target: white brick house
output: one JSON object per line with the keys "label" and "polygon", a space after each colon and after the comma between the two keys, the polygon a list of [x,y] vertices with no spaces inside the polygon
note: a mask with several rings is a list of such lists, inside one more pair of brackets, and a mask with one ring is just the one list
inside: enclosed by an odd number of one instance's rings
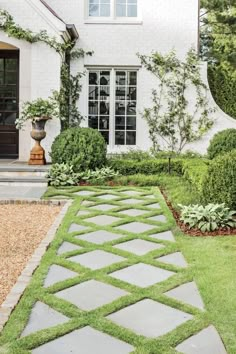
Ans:
{"label": "white brick house", "polygon": [[[150,146],[147,126],[140,114],[144,108],[150,106],[151,91],[155,84],[155,80],[140,64],[137,53],[148,54],[155,50],[165,53],[174,48],[181,58],[191,46],[198,48],[199,36],[199,5],[198,0],[46,0],[0,0],[0,8],[7,10],[21,27],[30,29],[35,32],[45,29],[49,35],[55,36],[59,42],[78,33],[77,47],[94,52],[93,56],[74,63],[71,69],[74,72],[86,70],[81,97],[78,103],[80,111],[84,117],[83,125],[99,129],[106,139],[110,152],[124,151],[132,146],[147,150]],[[0,157],[17,157],[21,160],[27,160],[32,142],[30,136],[30,123],[23,131],[17,132],[14,127],[14,120],[18,113],[18,104],[22,102],[40,97],[45,98],[51,95],[52,90],[58,90],[60,85],[61,56],[42,42],[32,44],[6,36],[4,32],[0,30],[0,73],[10,82],[0,82],[5,93],[0,100]],[[219,110],[215,114],[216,122],[214,127],[202,141],[186,148],[205,152],[210,138],[216,131],[230,127],[236,127],[236,121]],[[55,120],[47,123],[47,137],[42,143],[48,153],[53,140],[60,130],[60,123]],[[8,99],[6,92],[10,84],[15,85]],[[206,78],[206,71],[203,67],[203,74]],[[214,105],[212,97],[208,96]]]}

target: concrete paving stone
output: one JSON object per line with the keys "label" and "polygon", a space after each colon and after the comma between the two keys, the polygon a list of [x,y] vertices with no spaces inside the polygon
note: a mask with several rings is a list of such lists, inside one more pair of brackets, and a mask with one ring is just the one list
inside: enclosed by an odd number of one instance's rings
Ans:
{"label": "concrete paving stone", "polygon": [[145,195],[144,197],[148,199],[156,199],[156,197],[155,196],[151,194],[152,195]]}
{"label": "concrete paving stone", "polygon": [[101,205],[96,205],[89,208],[92,209],[98,210],[102,211],[107,211],[115,208],[118,207],[113,205],[107,204],[99,204]]}
{"label": "concrete paving stone", "polygon": [[88,326],[81,329],[72,332],[56,339],[37,348],[32,351],[32,354],[67,354],[69,353],[76,354],[128,354],[134,351],[134,347],[124,342],[104,333],[98,331]]}
{"label": "concrete paving stone", "polygon": [[123,262],[126,259],[124,258],[114,254],[103,251],[97,250],[96,251],[92,251],[84,254],[68,258],[68,260],[78,263],[85,267],[89,268],[93,270],[100,269],[104,267],[106,267],[115,263]]}
{"label": "concrete paving stone", "polygon": [[118,288],[95,280],[90,280],[85,282],[66,289],[59,292],[55,294],[56,296],[74,304],[76,306],[85,311],[90,311],[95,309],[104,305],[112,302],[123,296],[128,295],[127,292]]}
{"label": "concrete paving stone", "polygon": [[156,215],[158,216],[154,216],[147,219],[147,220],[159,222],[167,222],[167,219],[165,215]]}
{"label": "concrete paving stone", "polygon": [[155,228],[155,226],[146,224],[145,223],[137,222],[133,222],[126,224],[116,227],[117,230],[121,230],[133,233],[138,234],[144,233],[151,230]]}
{"label": "concrete paving stone", "polygon": [[168,255],[157,258],[157,260],[166,264],[170,264],[179,267],[186,268],[188,265],[181,252],[177,252]]}
{"label": "concrete paving stone", "polygon": [[112,224],[112,223],[117,222],[121,220],[121,218],[105,215],[97,215],[99,216],[92,217],[85,220],[85,221],[93,223],[97,225],[104,226],[106,226]]}
{"label": "concrete paving stone", "polygon": [[45,279],[44,283],[44,287],[48,287],[54,285],[55,283],[63,281],[74,277],[78,276],[78,273],[75,272],[61,266],[56,265],[52,265],[49,269],[49,271]]}
{"label": "concrete paving stone", "polygon": [[69,242],[63,242],[59,249],[58,250],[57,254],[60,255],[64,253],[73,251],[82,249],[82,247],[71,243]]}
{"label": "concrete paving stone", "polygon": [[87,210],[80,210],[77,214],[77,216],[84,216],[90,214],[91,212]]}
{"label": "concrete paving stone", "polygon": [[74,193],[75,195],[82,196],[89,196],[94,194],[96,192],[84,190],[82,191],[81,191]]}
{"label": "concrete paving stone", "polygon": [[96,231],[89,233],[85,234],[81,236],[78,236],[75,238],[79,239],[93,243],[98,244],[102,244],[106,242],[110,242],[120,238],[123,236],[118,234],[113,233],[103,230],[98,230],[100,231]]}
{"label": "concrete paving stone", "polygon": [[148,299],[146,299],[127,307],[119,311],[108,316],[107,318],[119,325],[129,329],[136,333],[136,334],[145,336],[149,338],[153,338],[161,336],[175,329],[180,325],[193,318],[193,316],[181,311],[170,307],[155,301]]}
{"label": "concrete paving stone", "polygon": [[86,200],[82,202],[81,205],[84,206],[89,206],[93,204],[93,202]]}
{"label": "concrete paving stone", "polygon": [[130,205],[143,203],[143,200],[139,199],[135,199],[131,198],[129,199],[121,200],[120,203],[125,204],[130,204]]}
{"label": "concrete paving stone", "polygon": [[171,290],[165,293],[167,296],[175,299],[182,302],[198,308],[202,310],[204,310],[204,304],[195,282],[189,282]]}
{"label": "concrete paving stone", "polygon": [[66,322],[69,321],[69,318],[51,308],[47,305],[41,302],[36,302],[36,303],[32,309],[32,311],[28,322],[23,332],[22,333],[21,337],[23,337],[35,332],[48,328],[53,327]]}
{"label": "concrete paving stone", "polygon": [[85,230],[89,228],[86,226],[80,225],[73,223],[69,228],[68,232],[70,233],[73,232],[80,232]]}
{"label": "concrete paving stone", "polygon": [[175,239],[173,233],[170,231],[164,231],[166,232],[162,232],[151,235],[149,236],[158,240],[160,240],[174,242],[175,242]]}
{"label": "concrete paving stone", "polygon": [[182,343],[176,347],[176,350],[183,354],[227,354],[226,350],[220,337],[214,326],[209,326],[209,327],[203,330],[197,334],[189,338]]}
{"label": "concrete paving stone", "polygon": [[132,195],[136,196],[134,195],[139,195],[143,193],[139,191],[130,190],[126,190],[126,191],[119,192],[123,194],[132,196]]}
{"label": "concrete paving stone", "polygon": [[156,267],[142,263],[138,263],[138,264],[133,265],[114,272],[109,274],[112,277],[134,285],[138,286],[142,288],[148,287],[166,280],[173,275],[177,274],[176,273],[169,271]]}
{"label": "concrete paving stone", "polygon": [[160,209],[161,208],[159,203],[156,203],[147,205],[145,206],[152,209]]}
{"label": "concrete paving stone", "polygon": [[7,189],[6,186],[0,186],[0,198],[7,199],[40,199],[46,191],[47,190],[47,186],[43,187],[35,187],[19,186],[11,186]]}
{"label": "concrete paving stone", "polygon": [[109,194],[104,194],[96,197],[99,199],[110,200],[116,199],[119,197],[117,195]]}
{"label": "concrete paving stone", "polygon": [[137,239],[129,241],[113,246],[118,249],[133,253],[137,255],[144,255],[151,251],[164,248],[165,246],[152,242],[147,241],[139,239]]}
{"label": "concrete paving stone", "polygon": [[134,217],[146,214],[147,212],[148,214],[148,211],[137,209],[127,209],[129,210],[120,211],[119,214],[123,214],[126,215],[133,217],[132,216]]}

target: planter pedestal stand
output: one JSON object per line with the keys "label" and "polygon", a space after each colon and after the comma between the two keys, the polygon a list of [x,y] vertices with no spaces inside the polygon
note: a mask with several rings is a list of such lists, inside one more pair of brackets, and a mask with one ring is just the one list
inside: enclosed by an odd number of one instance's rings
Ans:
{"label": "planter pedestal stand", "polygon": [[43,118],[35,118],[33,122],[32,123],[32,127],[31,136],[35,141],[35,145],[32,149],[30,154],[30,158],[28,164],[31,165],[45,165],[46,163],[45,155],[45,151],[40,144],[41,140],[42,140],[46,137],[46,133],[44,129],[45,127],[46,121],[50,118],[46,117],[41,117]]}
{"label": "planter pedestal stand", "polygon": [[28,164],[31,165],[45,165],[46,163],[45,155],[45,151],[40,144],[40,142],[38,141],[36,141],[35,145],[32,149],[30,153],[30,158]]}

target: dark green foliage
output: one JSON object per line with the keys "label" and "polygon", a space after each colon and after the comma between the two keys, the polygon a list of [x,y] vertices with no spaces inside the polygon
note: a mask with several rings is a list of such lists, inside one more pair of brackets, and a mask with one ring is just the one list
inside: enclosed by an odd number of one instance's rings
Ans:
{"label": "dark green foliage", "polygon": [[208,79],[211,91],[214,98],[219,107],[226,113],[232,117],[236,119],[236,101],[235,97],[236,87],[236,79],[230,76],[222,67],[218,66],[212,67],[214,66],[209,66],[208,73]]}
{"label": "dark green foliage", "polygon": [[191,160],[187,160],[183,161],[183,175],[186,180],[191,183],[191,184],[196,190],[196,191],[201,193],[202,191],[203,186],[203,182],[208,170],[208,165],[207,160],[199,159],[193,159]]}
{"label": "dark green foliage", "polygon": [[89,169],[94,170],[97,168],[101,168],[106,162],[106,151],[107,149],[105,141],[101,134],[96,130],[89,128],[70,128],[70,129],[63,131],[60,135],[56,137],[52,146],[52,150],[51,155],[52,159],[52,163],[66,163],[73,166],[74,172],[80,172],[85,171]]}
{"label": "dark green foliage", "polygon": [[[168,173],[169,167],[169,163],[167,159],[159,159],[161,160],[153,159],[139,161],[131,160],[110,159],[109,162],[109,166],[120,173],[123,176],[139,174],[151,175],[155,174]],[[172,159],[171,162],[171,172],[176,174],[181,175],[182,171],[182,160]]]}
{"label": "dark green foliage", "polygon": [[222,154],[229,152],[235,149],[236,149],[236,129],[226,129],[216,134],[211,141],[210,144],[208,148],[208,155],[210,159],[213,159],[219,155]]}
{"label": "dark green foliage", "polygon": [[202,196],[204,201],[207,203],[225,203],[228,207],[232,209],[236,209],[236,149],[226,154],[219,156],[211,162],[208,169],[208,173],[204,179]]}
{"label": "dark green foliage", "polygon": [[[115,177],[113,180],[114,184],[125,186],[129,185],[132,186],[132,185],[137,186],[160,186],[160,181],[162,177],[163,176],[157,175],[159,176],[153,175],[135,174],[136,175],[127,176]],[[163,177],[164,179],[164,174]]]}

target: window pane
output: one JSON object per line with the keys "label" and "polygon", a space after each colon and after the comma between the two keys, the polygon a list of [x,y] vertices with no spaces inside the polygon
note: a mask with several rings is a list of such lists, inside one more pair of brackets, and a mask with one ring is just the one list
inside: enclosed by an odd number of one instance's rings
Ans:
{"label": "window pane", "polygon": [[89,115],[98,115],[98,102],[96,102],[90,101],[89,104]]}
{"label": "window pane", "polygon": [[96,116],[91,116],[89,117],[89,121],[88,123],[90,124],[88,124],[90,128],[97,129],[98,129],[98,117]]}
{"label": "window pane", "polygon": [[110,72],[105,71],[101,71],[100,76],[100,85],[105,86],[110,84]]}
{"label": "window pane", "polygon": [[99,111],[100,115],[109,115],[109,103],[107,103],[103,101],[101,101],[100,104],[100,109]]}
{"label": "window pane", "polygon": [[127,0],[117,0],[117,4],[126,4]]}
{"label": "window pane", "polygon": [[16,71],[17,69],[18,60],[16,59],[6,59],[6,70],[12,71]]}
{"label": "window pane", "polygon": [[109,144],[109,131],[100,131],[100,132],[104,138],[107,144]]}
{"label": "window pane", "polygon": [[136,115],[136,102],[129,102],[127,106],[127,115]]}
{"label": "window pane", "polygon": [[90,72],[89,75],[89,84],[92,85],[98,85],[99,73],[97,72]]}
{"label": "window pane", "polygon": [[127,84],[126,79],[126,72],[118,71],[116,73],[116,84],[119,85],[125,85]]}
{"label": "window pane", "polygon": [[128,5],[127,10],[128,11],[127,16],[130,17],[137,17],[137,6],[135,5]]}
{"label": "window pane", "polygon": [[128,85],[132,86],[136,86],[137,84],[137,72],[129,72],[128,79]]}
{"label": "window pane", "polygon": [[127,96],[129,100],[136,101],[137,97],[136,92],[136,87],[129,87],[128,90]]}
{"label": "window pane", "polygon": [[99,5],[90,5],[89,8],[89,16],[94,17],[98,17],[99,15]]}
{"label": "window pane", "polygon": [[5,113],[5,124],[8,125],[14,125],[15,123],[15,122],[17,115],[16,113]]}
{"label": "window pane", "polygon": [[0,85],[3,85],[4,83],[4,72],[0,72]]}
{"label": "window pane", "polygon": [[116,91],[116,100],[125,100],[126,98],[126,87],[124,86],[117,86]]}
{"label": "window pane", "polygon": [[127,130],[136,130],[136,117],[127,117]]}
{"label": "window pane", "polygon": [[4,69],[4,60],[2,57],[0,60],[0,71],[3,71]]}
{"label": "window pane", "polygon": [[125,114],[125,103],[120,102],[116,102],[116,116],[123,115]]}
{"label": "window pane", "polygon": [[100,100],[104,100],[106,101],[108,97],[109,100],[110,92],[110,87],[108,86],[100,86]]}
{"label": "window pane", "polygon": [[0,110],[3,111],[5,110],[5,100],[2,100],[1,98],[0,103]]}
{"label": "window pane", "polygon": [[103,17],[109,17],[110,15],[110,5],[108,4],[102,4],[100,7],[100,16]]}
{"label": "window pane", "polygon": [[118,145],[124,145],[125,143],[125,132],[120,132],[116,131],[115,136],[115,144]]}
{"label": "window pane", "polygon": [[126,141],[126,145],[136,145],[136,132],[127,132]]}
{"label": "window pane", "polygon": [[116,9],[116,16],[119,17],[126,17],[126,5],[123,5],[117,4]]}
{"label": "window pane", "polygon": [[104,130],[109,130],[109,117],[107,117],[101,116],[100,118],[99,129]]}
{"label": "window pane", "polygon": [[117,130],[125,130],[125,117],[116,117],[116,121],[115,128]]}
{"label": "window pane", "polygon": [[8,84],[16,84],[17,80],[17,73],[15,72],[6,72],[5,75],[5,83]]}
{"label": "window pane", "polygon": [[15,99],[8,99],[4,102],[6,102],[6,105],[5,106],[7,111],[16,111],[17,109],[17,103]]}
{"label": "window pane", "polygon": [[89,100],[98,100],[98,87],[94,86],[89,86]]}

